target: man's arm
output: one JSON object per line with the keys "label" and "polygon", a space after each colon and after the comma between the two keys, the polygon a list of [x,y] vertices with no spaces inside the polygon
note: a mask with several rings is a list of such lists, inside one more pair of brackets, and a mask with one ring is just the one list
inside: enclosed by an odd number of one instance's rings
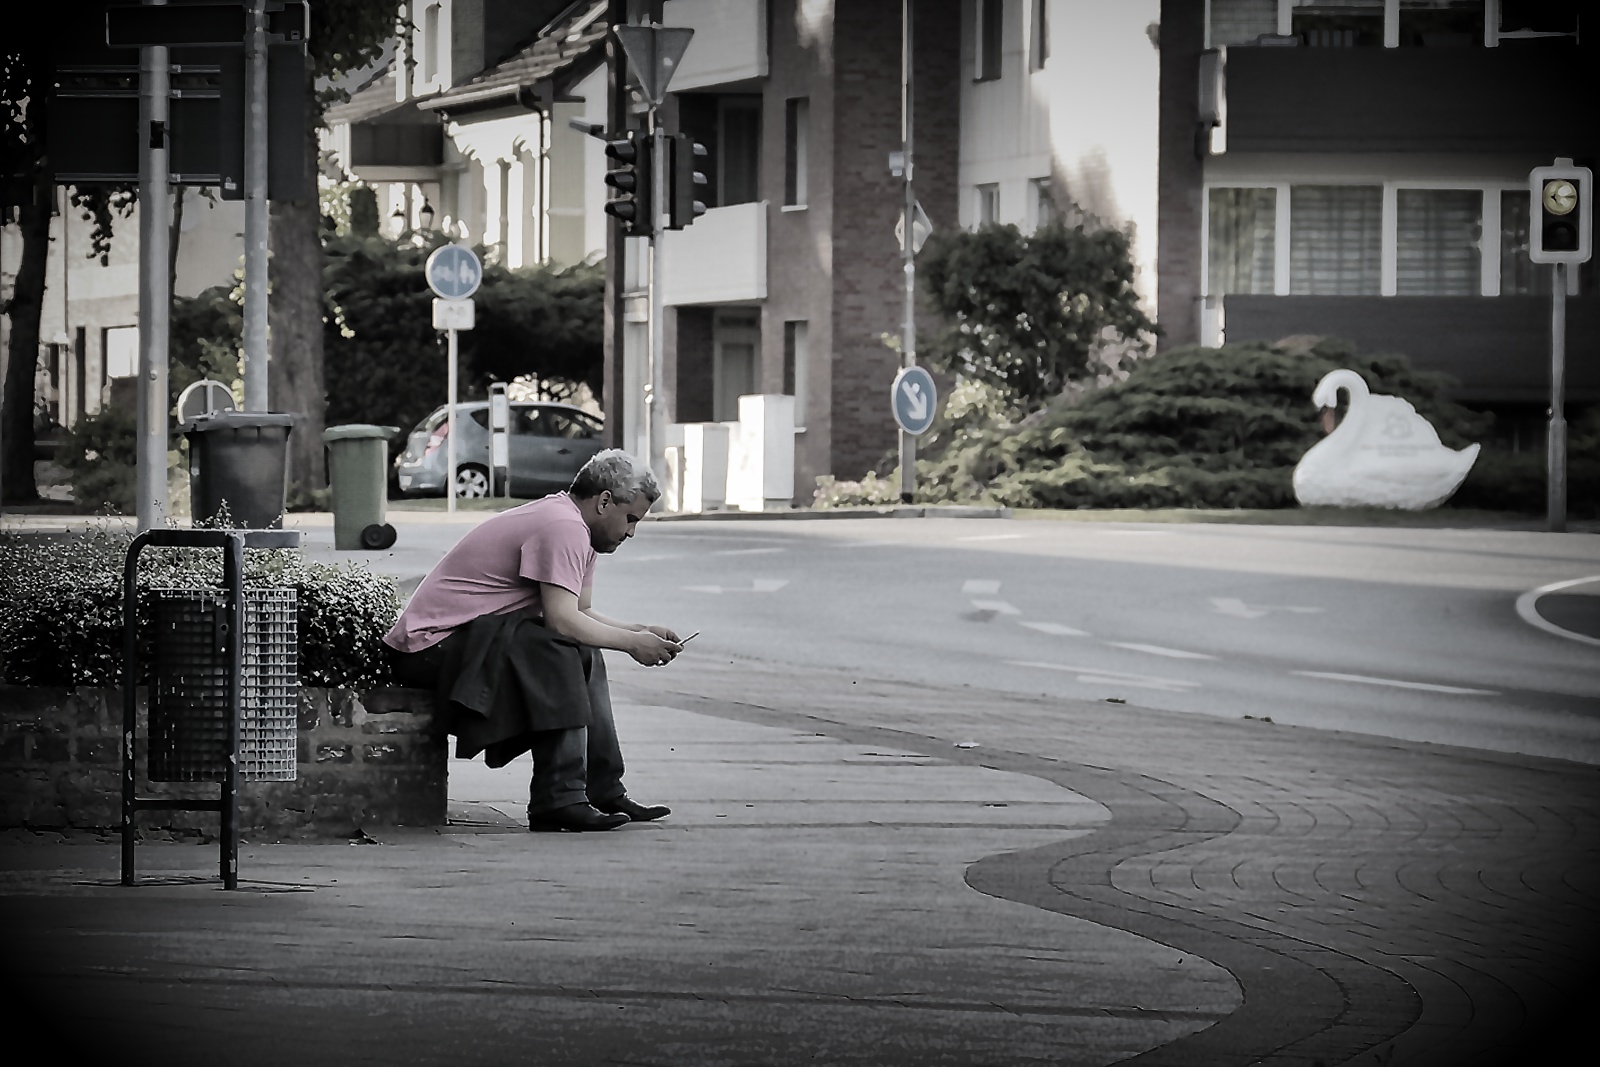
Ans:
{"label": "man's arm", "polygon": [[582,644],[625,652],[638,662],[647,666],[660,665],[671,661],[681,650],[681,645],[674,639],[668,639],[655,631],[644,628],[634,629],[630,624],[614,622],[584,610],[588,589],[583,600],[568,589],[548,583],[540,583],[541,598],[546,624],[558,633]]}
{"label": "man's arm", "polygon": [[663,626],[621,621],[602,615],[592,608],[592,586],[585,586],[579,598],[579,610],[600,623],[629,631],[648,631],[670,642],[679,643],[680,639],[674,630]]}

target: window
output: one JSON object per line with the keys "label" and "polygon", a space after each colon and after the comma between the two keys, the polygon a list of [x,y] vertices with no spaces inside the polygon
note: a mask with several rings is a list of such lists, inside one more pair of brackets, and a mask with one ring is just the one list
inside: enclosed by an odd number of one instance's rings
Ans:
{"label": "window", "polygon": [[784,326],[784,392],[794,397],[794,419],[796,429],[804,429],[806,424],[807,382],[808,323],[804,321],[785,321]]}
{"label": "window", "polygon": [[1048,10],[1048,0],[1032,0],[1034,17],[1032,27],[1031,58],[1031,69],[1036,70],[1045,69],[1050,53]]}
{"label": "window", "polygon": [[1377,295],[1381,292],[1382,218],[1382,189],[1375,186],[1295,186],[1290,193],[1290,292],[1297,295]]}
{"label": "window", "polygon": [[1578,36],[1580,0],[1499,0],[1499,34],[1500,39],[1560,35]]}
{"label": "window", "polygon": [[974,81],[996,80],[1001,77],[1003,13],[1003,0],[976,0],[977,32]]}
{"label": "window", "polygon": [[1480,248],[1483,194],[1478,190],[1428,190],[1398,189],[1396,205],[1396,296],[1476,296],[1482,292],[1482,253]]}
{"label": "window", "polygon": [[1278,22],[1278,0],[1210,0],[1209,48],[1218,48],[1227,46],[1252,44],[1259,36],[1276,34]]}
{"label": "window", "polygon": [[978,226],[997,223],[999,219],[999,185],[994,183],[976,185],[975,218]]}
{"label": "window", "polygon": [[1402,47],[1479,47],[1484,43],[1485,0],[1398,0],[1398,45]]}
{"label": "window", "polygon": [[1334,3],[1317,0],[1294,0],[1291,21],[1291,31],[1307,47],[1378,47],[1384,44],[1385,18],[1385,0],[1338,0]]}
{"label": "window", "polygon": [[718,205],[727,205],[754,202],[759,199],[760,99],[758,95],[726,96],[719,101],[717,148],[715,162]]}
{"label": "window", "polygon": [[103,331],[103,364],[107,378],[120,378],[135,377],[138,372],[138,326],[109,327]]}
{"label": "window", "polygon": [[1052,179],[1047,177],[1032,179],[1031,185],[1033,193],[1035,229],[1048,227],[1055,220],[1057,213],[1054,199]]}
{"label": "window", "polygon": [[422,79],[426,83],[433,83],[439,76],[439,65],[440,5],[435,3],[425,7],[422,32],[423,46]]}
{"label": "window", "polygon": [[1277,189],[1268,188],[1212,188],[1208,198],[1208,294],[1218,296],[1233,294],[1270,294],[1274,293]]}
{"label": "window", "polygon": [[800,97],[787,99],[786,105],[785,140],[786,144],[785,205],[794,206],[803,206],[807,204],[807,181],[809,102],[808,98]]}
{"label": "window", "polygon": [[1535,264],[1529,259],[1530,219],[1529,193],[1525,190],[1513,190],[1500,191],[1501,212],[1500,251],[1500,292],[1502,296],[1532,295],[1549,296],[1552,281],[1550,269],[1544,265]]}

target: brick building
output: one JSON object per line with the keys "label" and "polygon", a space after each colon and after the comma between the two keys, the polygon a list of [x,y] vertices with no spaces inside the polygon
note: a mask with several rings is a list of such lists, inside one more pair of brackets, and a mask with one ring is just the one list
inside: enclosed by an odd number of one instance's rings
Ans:
{"label": "brick building", "polygon": [[[1550,269],[1528,261],[1528,172],[1563,155],[1594,167],[1596,129],[1578,104],[1595,69],[1593,44],[1579,42],[1580,3],[1507,0],[1165,0],[1161,3],[1160,318],[1169,345],[1323,334],[1351,339],[1364,351],[1395,351],[1459,379],[1458,400],[1495,412],[1509,443],[1539,445],[1549,391]],[[1600,401],[1600,336],[1593,263],[1574,273],[1568,304],[1568,397],[1575,406]]]}

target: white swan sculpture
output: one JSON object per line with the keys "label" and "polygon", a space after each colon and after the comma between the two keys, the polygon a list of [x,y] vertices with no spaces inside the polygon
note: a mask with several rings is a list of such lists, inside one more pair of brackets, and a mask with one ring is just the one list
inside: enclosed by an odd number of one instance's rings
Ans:
{"label": "white swan sculpture", "polygon": [[1417,510],[1432,508],[1444,502],[1456,491],[1474,464],[1481,447],[1476,443],[1458,451],[1443,446],[1434,427],[1405,400],[1392,396],[1371,394],[1363,378],[1353,370],[1341,369],[1326,374],[1317,385],[1311,399],[1320,408],[1335,408],[1340,388],[1349,392],[1348,413],[1334,430],[1305,453],[1293,472],[1293,490],[1301,506],[1373,506]]}

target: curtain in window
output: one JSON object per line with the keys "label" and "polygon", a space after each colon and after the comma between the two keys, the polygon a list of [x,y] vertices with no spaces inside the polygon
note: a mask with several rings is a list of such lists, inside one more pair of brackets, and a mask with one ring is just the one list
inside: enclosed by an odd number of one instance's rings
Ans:
{"label": "curtain in window", "polygon": [[1549,295],[1552,282],[1550,266],[1532,263],[1529,257],[1530,225],[1529,193],[1524,190],[1504,190],[1500,192],[1501,204],[1500,260],[1501,280],[1500,291],[1502,296],[1531,295]]}
{"label": "curtain in window", "polygon": [[1481,240],[1482,194],[1476,190],[1401,190],[1397,194],[1397,259],[1396,294],[1403,296],[1422,295],[1473,296],[1481,294]]}
{"label": "curtain in window", "polygon": [[1253,43],[1258,36],[1265,34],[1275,34],[1277,30],[1277,0],[1212,0],[1210,7],[1210,47],[1217,48],[1233,45],[1245,45]]}
{"label": "curtain in window", "polygon": [[1378,295],[1381,291],[1381,232],[1382,192],[1378,186],[1294,186],[1290,193],[1290,290],[1295,295]]}
{"label": "curtain in window", "polygon": [[1276,190],[1257,188],[1215,188],[1210,190],[1208,202],[1208,295],[1221,296],[1236,293],[1271,295],[1274,291]]}

